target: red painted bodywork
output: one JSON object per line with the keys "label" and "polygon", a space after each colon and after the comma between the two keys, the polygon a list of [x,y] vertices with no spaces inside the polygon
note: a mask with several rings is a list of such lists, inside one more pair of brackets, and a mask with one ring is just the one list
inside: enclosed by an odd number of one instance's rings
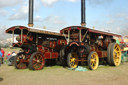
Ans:
{"label": "red painted bodywork", "polygon": [[107,57],[107,51],[97,51],[97,53],[99,57],[100,58]]}
{"label": "red painted bodywork", "polygon": [[66,45],[67,43],[67,41],[65,40],[58,40],[58,45],[64,45],[62,44]]}
{"label": "red painted bodywork", "polygon": [[58,52],[45,52],[44,55],[45,59],[57,59],[58,57]]}
{"label": "red painted bodywork", "polygon": [[44,53],[45,59],[51,59],[51,52],[46,52]]}

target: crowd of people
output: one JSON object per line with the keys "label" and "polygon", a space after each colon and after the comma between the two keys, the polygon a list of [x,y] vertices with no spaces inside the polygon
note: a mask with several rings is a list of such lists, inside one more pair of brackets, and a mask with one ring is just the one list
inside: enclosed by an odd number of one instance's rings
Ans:
{"label": "crowd of people", "polygon": [[5,52],[2,47],[1,49],[0,47],[0,65],[3,64],[9,63],[8,64],[8,66],[9,64],[10,66],[13,59],[15,55],[16,57],[16,54],[13,50],[12,54],[11,52],[8,52],[7,56],[5,58]]}

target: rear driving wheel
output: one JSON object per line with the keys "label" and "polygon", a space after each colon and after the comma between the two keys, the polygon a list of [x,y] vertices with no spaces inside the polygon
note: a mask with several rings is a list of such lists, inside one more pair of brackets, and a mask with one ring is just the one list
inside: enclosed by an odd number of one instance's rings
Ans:
{"label": "rear driving wheel", "polygon": [[111,47],[113,43],[111,43],[108,45],[107,52],[107,62],[110,66],[111,64],[111,56],[110,58],[111,54],[110,56],[111,51]]}
{"label": "rear driving wheel", "polygon": [[111,47],[111,61],[113,66],[119,66],[121,62],[121,50],[119,44],[115,43],[113,43]]}
{"label": "rear driving wheel", "polygon": [[99,58],[97,53],[93,51],[93,52],[90,53],[88,57],[88,63],[89,69],[94,70],[96,70],[98,68],[99,62]]}
{"label": "rear driving wheel", "polygon": [[21,52],[17,54],[14,59],[14,63],[16,68],[19,69],[26,69],[27,67],[27,63],[25,62],[25,58],[26,56],[24,52]]}
{"label": "rear driving wheel", "polygon": [[33,70],[40,70],[44,67],[45,63],[45,60],[43,54],[39,52],[36,52],[32,54],[30,59],[29,68]]}
{"label": "rear driving wheel", "polygon": [[61,65],[65,66],[67,63],[66,63],[65,50],[67,46],[63,46],[60,51],[59,54],[59,60]]}
{"label": "rear driving wheel", "polygon": [[67,63],[68,67],[72,68],[73,69],[77,68],[78,66],[78,57],[77,53],[73,52],[72,52],[68,54]]}

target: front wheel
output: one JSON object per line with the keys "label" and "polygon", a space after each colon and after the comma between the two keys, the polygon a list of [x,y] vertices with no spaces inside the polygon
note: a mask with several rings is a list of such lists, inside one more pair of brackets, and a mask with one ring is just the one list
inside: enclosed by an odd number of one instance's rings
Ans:
{"label": "front wheel", "polygon": [[32,54],[29,62],[29,68],[33,70],[40,70],[44,67],[45,63],[45,60],[43,54],[39,52],[36,52]]}
{"label": "front wheel", "polygon": [[98,67],[99,63],[99,59],[98,54],[94,51],[90,53],[89,52],[88,61],[88,65],[90,70],[96,70]]}
{"label": "front wheel", "polygon": [[27,63],[25,62],[25,58],[26,56],[24,52],[21,52],[17,54],[14,59],[14,63],[16,68],[19,69],[26,69],[27,67]]}
{"label": "front wheel", "polygon": [[78,57],[77,53],[73,52],[71,52],[70,54],[69,52],[67,59],[67,63],[68,67],[72,68],[73,69],[77,68],[78,66]]}

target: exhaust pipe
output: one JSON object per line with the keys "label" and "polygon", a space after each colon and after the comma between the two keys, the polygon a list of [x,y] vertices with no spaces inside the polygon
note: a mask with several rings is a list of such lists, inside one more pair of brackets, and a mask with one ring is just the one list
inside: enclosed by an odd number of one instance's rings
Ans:
{"label": "exhaust pipe", "polygon": [[85,0],[81,0],[81,26],[86,26],[86,22],[85,11]]}
{"label": "exhaust pipe", "polygon": [[33,27],[34,23],[33,25],[33,13],[34,7],[33,9],[34,1],[35,0],[29,0],[29,17],[28,15],[29,18],[28,23],[28,27]]}

